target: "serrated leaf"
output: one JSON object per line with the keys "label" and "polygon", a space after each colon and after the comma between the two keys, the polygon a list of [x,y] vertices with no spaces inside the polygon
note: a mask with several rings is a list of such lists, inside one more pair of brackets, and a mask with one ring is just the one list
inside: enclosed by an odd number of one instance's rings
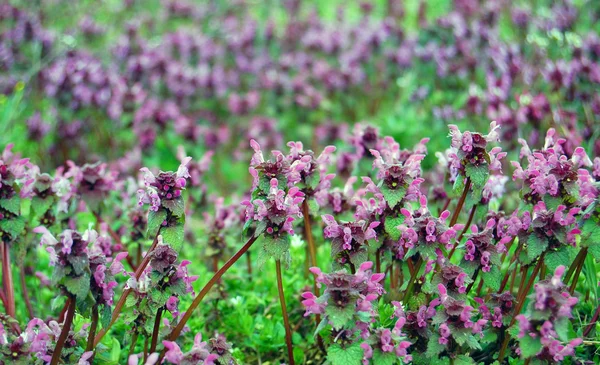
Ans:
{"label": "serrated leaf", "polygon": [[373,364],[382,365],[392,365],[397,364],[398,358],[395,354],[396,353],[384,352],[380,351],[382,350],[376,349],[373,354],[372,361]]}
{"label": "serrated leaf", "polygon": [[464,355],[458,355],[455,359],[454,364],[457,365],[475,365],[476,363],[470,356]]}
{"label": "serrated leaf", "polygon": [[184,230],[184,226],[183,217],[180,217],[175,225],[161,228],[161,234],[163,238],[163,242],[169,244],[175,251],[179,251],[180,248],[183,243],[185,234]]}
{"label": "serrated leaf", "polygon": [[537,338],[533,338],[527,334],[518,340],[522,358],[528,358],[536,355],[542,349],[542,345],[539,337]]}
{"label": "serrated leaf", "polygon": [[80,276],[68,276],[63,279],[63,284],[68,292],[76,296],[77,301],[83,301],[89,293],[90,287],[90,277],[88,273],[84,271],[84,274]]}
{"label": "serrated leaf", "polygon": [[20,212],[21,200],[19,196],[15,195],[9,199],[0,199],[0,207],[1,207],[12,213],[19,216]]}
{"label": "serrated leaf", "polygon": [[111,306],[105,305],[104,305],[101,312],[100,318],[100,322],[103,328],[107,328],[109,325],[112,318],[112,310]]}
{"label": "serrated leaf", "polygon": [[327,317],[331,323],[334,329],[341,329],[353,318],[355,311],[354,307],[349,306],[341,308],[336,306],[330,306],[326,306],[325,313]]}
{"label": "serrated leaf", "polygon": [[389,188],[385,183],[381,185],[380,189],[389,207],[392,209],[403,199],[406,194],[406,187],[400,186],[395,189]]}
{"label": "serrated leaf", "polygon": [[545,251],[548,246],[548,239],[539,237],[535,234],[531,234],[528,238],[527,243],[527,263],[531,263],[537,258]]}
{"label": "serrated leaf", "polygon": [[81,275],[87,268],[89,272],[89,260],[87,256],[88,255],[83,255],[79,256],[69,255],[68,257],[68,261],[71,265],[73,268],[73,272],[77,275]]}
{"label": "serrated leaf", "polygon": [[125,307],[130,307],[134,306],[137,302],[137,300],[134,295],[129,295],[126,299],[125,303]]}
{"label": "serrated leaf", "polygon": [[489,177],[489,166],[486,164],[482,164],[477,166],[469,164],[465,168],[465,175],[470,178],[473,187],[480,190],[485,186]]}
{"label": "serrated leaf", "polygon": [[437,334],[433,334],[429,339],[427,343],[427,349],[425,353],[426,357],[431,358],[438,358],[440,353],[446,349],[445,345],[439,343],[440,336]]}
{"label": "serrated leaf", "polygon": [[498,266],[495,265],[491,267],[489,272],[482,272],[482,278],[485,286],[495,292],[499,290],[501,285],[502,278],[502,274]]}
{"label": "serrated leaf", "polygon": [[23,231],[25,227],[26,223],[24,218],[20,216],[17,216],[10,219],[5,219],[0,222],[0,230],[1,230],[7,233],[15,240]]}
{"label": "serrated leaf", "polygon": [[393,241],[398,241],[401,235],[400,231],[397,227],[403,223],[405,219],[404,215],[400,215],[402,216],[394,217],[386,217],[384,223],[384,227],[385,231]]}
{"label": "serrated leaf", "polygon": [[362,360],[364,355],[364,351],[357,342],[353,344],[344,348],[338,344],[334,344],[329,347],[327,351],[327,360],[333,365],[362,365]]}
{"label": "serrated leaf", "polygon": [[481,349],[481,347],[478,340],[472,335],[470,331],[457,330],[453,330],[452,332],[452,336],[458,344],[462,346],[466,344],[468,346],[473,349]]}
{"label": "serrated leaf", "polygon": [[568,267],[571,263],[571,256],[569,252],[566,247],[562,247],[556,251],[552,251],[547,253],[544,258],[544,262],[546,265],[549,272],[553,273],[557,267],[562,265]]}
{"label": "serrated leaf", "polygon": [[259,253],[257,261],[259,267],[262,267],[263,264],[272,257],[276,260],[280,260],[280,261],[288,266],[291,259],[289,252],[290,243],[290,239],[288,234],[283,234],[283,235],[276,237],[269,235],[264,235],[263,241]]}
{"label": "serrated leaf", "polygon": [[600,259],[600,222],[596,221],[597,220],[593,217],[584,222],[583,226],[581,228],[581,242],[583,246],[588,247],[589,252],[593,255],[596,260]]}
{"label": "serrated leaf", "polygon": [[37,196],[35,196],[31,201],[31,208],[36,216],[41,216],[47,212],[50,208],[54,202],[54,198],[51,196],[49,196],[43,199]]}
{"label": "serrated leaf", "polygon": [[169,209],[174,216],[181,217],[185,216],[185,209],[184,200],[180,197],[175,199],[167,200],[166,199],[161,201],[163,207]]}
{"label": "serrated leaf", "polygon": [[315,173],[313,173],[306,177],[305,181],[307,186],[311,189],[314,190],[316,189],[320,181],[320,175],[319,173],[315,171]]}
{"label": "serrated leaf", "polygon": [[163,222],[167,219],[167,211],[161,207],[157,212],[150,210],[148,214],[147,235],[148,239],[153,239],[161,227]]}

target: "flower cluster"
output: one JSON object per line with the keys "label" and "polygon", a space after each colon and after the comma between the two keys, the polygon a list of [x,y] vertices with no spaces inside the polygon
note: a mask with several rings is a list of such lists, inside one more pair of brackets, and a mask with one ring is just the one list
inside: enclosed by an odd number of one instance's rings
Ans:
{"label": "flower cluster", "polygon": [[181,203],[181,192],[185,187],[187,183],[186,179],[190,177],[187,165],[191,161],[191,157],[187,157],[182,160],[181,164],[176,172],[161,172],[156,176],[147,168],[140,169],[144,174],[145,189],[140,189],[138,192],[139,205],[150,204],[150,209],[157,212],[161,206],[171,211],[174,215],[179,216],[183,214],[183,207]]}
{"label": "flower cluster", "polygon": [[558,362],[563,361],[565,357],[574,355],[574,349],[584,341],[580,338],[569,340],[568,325],[569,320],[573,317],[572,310],[579,300],[569,294],[561,280],[565,269],[563,265],[556,269],[551,279],[540,282],[535,285],[535,293],[531,295],[531,301],[528,314],[521,314],[516,317],[519,331],[517,336],[522,345],[520,351],[522,358],[534,357],[540,360],[554,361]]}
{"label": "flower cluster", "polygon": [[[372,262],[365,262],[359,266],[355,274],[350,274],[345,270],[336,271],[330,274],[324,274],[317,266],[310,269],[315,276],[319,287],[325,284],[326,288],[321,297],[317,297],[311,292],[306,292],[301,295],[304,299],[302,303],[306,309],[305,316],[312,314],[324,314],[328,321],[337,332],[343,329],[352,331],[356,321],[369,324],[369,317],[375,314],[373,304],[385,291],[380,281],[385,277],[383,273],[372,273]],[[368,327],[356,325],[358,329],[362,328],[367,331]]]}

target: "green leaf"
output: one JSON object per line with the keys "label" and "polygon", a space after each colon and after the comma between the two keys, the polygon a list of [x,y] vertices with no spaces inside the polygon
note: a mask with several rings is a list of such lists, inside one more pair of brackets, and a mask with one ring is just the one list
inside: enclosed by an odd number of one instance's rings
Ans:
{"label": "green leaf", "polygon": [[85,271],[84,274],[80,276],[69,276],[64,278],[63,283],[68,292],[76,296],[77,301],[83,301],[87,296],[89,292],[90,288],[90,275]]}
{"label": "green leaf", "polygon": [[291,260],[289,251],[290,243],[290,239],[288,234],[284,234],[277,237],[265,234],[259,253],[257,261],[259,267],[262,267],[263,264],[272,257],[276,260],[279,260],[289,266],[290,260]]}
{"label": "green leaf", "polygon": [[157,211],[150,210],[148,214],[147,235],[148,239],[153,239],[161,227],[163,222],[167,219],[167,213],[166,209],[161,208]]}
{"label": "green leaf", "polygon": [[542,349],[542,345],[539,338],[533,338],[527,334],[518,340],[522,358],[528,358],[536,355]]}
{"label": "green leaf", "polygon": [[405,219],[404,215],[401,215],[397,217],[389,217],[391,216],[386,217],[384,223],[384,227],[385,231],[393,241],[398,241],[401,235],[400,231],[397,227],[403,223]]}
{"label": "green leaf", "polygon": [[502,274],[500,270],[497,265],[492,265],[489,272],[482,272],[482,277],[484,284],[487,288],[491,288],[493,292],[499,291],[501,284],[502,278]]}
{"label": "green leaf", "polygon": [[470,356],[466,355],[458,355],[455,359],[454,364],[457,365],[475,365],[476,363]]}
{"label": "green leaf", "polygon": [[329,347],[327,351],[327,360],[333,365],[362,365],[363,353],[364,351],[357,342],[345,348],[342,347],[338,344],[334,344]]}
{"label": "green leaf", "polygon": [[317,172],[319,171],[316,171],[310,175],[306,177],[305,181],[307,186],[313,190],[315,190],[317,187],[320,181],[320,174]]}
{"label": "green leaf", "polygon": [[177,222],[174,226],[163,227],[161,230],[161,234],[163,238],[163,242],[169,244],[174,250],[178,251],[183,243],[184,239],[184,217],[180,217]]}
{"label": "green leaf", "polygon": [[590,253],[598,260],[600,259],[600,223],[593,217],[584,222],[583,226],[581,228],[581,241],[582,245],[588,247]]}
{"label": "green leaf", "polygon": [[49,196],[43,199],[37,196],[35,196],[31,201],[31,208],[32,208],[35,215],[39,217],[46,213],[50,208],[54,202],[54,198],[51,196]]}
{"label": "green leaf", "polygon": [[396,353],[385,352],[385,353],[378,349],[376,349],[373,354],[372,361],[373,364],[382,365],[392,365],[397,364],[398,358],[395,354]]}
{"label": "green leaf", "polygon": [[403,199],[406,194],[406,187],[400,186],[395,189],[389,188],[385,183],[380,186],[380,189],[389,207],[392,209]]}
{"label": "green leaf", "polygon": [[425,355],[429,358],[438,358],[440,353],[446,349],[445,345],[439,343],[440,336],[437,334],[435,334],[430,337],[428,342],[427,343],[427,349],[425,353]]}
{"label": "green leaf", "polygon": [[185,216],[185,208],[184,201],[180,196],[179,198],[168,200],[162,200],[161,202],[163,207],[169,209],[174,216],[181,217]]}
{"label": "green leaf", "polygon": [[0,222],[0,230],[1,230],[7,233],[14,239],[15,239],[22,233],[24,228],[25,228],[26,222],[24,218],[20,216],[17,216],[10,219],[5,219]]}
{"label": "green leaf", "polygon": [[527,264],[533,262],[537,258],[545,251],[548,246],[548,239],[539,237],[535,234],[531,234],[528,238],[527,243]]}
{"label": "green leaf", "polygon": [[110,359],[116,363],[119,361],[121,352],[120,342],[115,338],[113,337]]}
{"label": "green leaf", "polygon": [[0,207],[1,207],[12,213],[19,216],[20,212],[21,200],[19,196],[15,194],[12,198],[8,199],[0,199]]}
{"label": "green leaf", "polygon": [[571,263],[571,256],[569,252],[566,247],[562,247],[558,250],[549,252],[545,255],[544,262],[546,265],[549,272],[553,273],[557,267],[562,265],[568,267]]}
{"label": "green leaf", "polygon": [[485,185],[489,177],[489,166],[486,164],[482,164],[477,166],[469,164],[465,167],[465,172],[466,176],[470,178],[474,189],[482,189]]}
{"label": "green leaf", "polygon": [[471,348],[480,350],[482,348],[481,347],[478,340],[471,334],[471,331],[467,331],[456,330],[452,331],[452,336],[455,340],[460,346],[466,345]]}
{"label": "green leaf", "polygon": [[100,317],[100,322],[103,328],[107,328],[109,325],[112,318],[112,310],[111,306],[105,305],[103,305],[103,306]]}
{"label": "green leaf", "polygon": [[354,307],[348,306],[342,308],[330,305],[326,307],[325,312],[326,315],[329,320],[334,328],[335,329],[341,329],[353,318],[355,311]]}
{"label": "green leaf", "polygon": [[89,260],[87,256],[87,255],[76,256],[70,255],[69,257],[68,255],[68,260],[71,265],[73,268],[73,272],[77,275],[81,275],[87,268],[89,272]]}

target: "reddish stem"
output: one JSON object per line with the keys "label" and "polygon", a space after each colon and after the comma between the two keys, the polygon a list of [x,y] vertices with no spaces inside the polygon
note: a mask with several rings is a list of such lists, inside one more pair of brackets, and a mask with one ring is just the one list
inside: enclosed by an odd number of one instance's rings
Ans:
{"label": "reddish stem", "polygon": [[590,323],[587,325],[583,333],[583,336],[584,338],[588,336],[591,331],[594,327],[600,315],[600,305],[598,305]]}
{"label": "reddish stem", "polygon": [[[239,251],[226,262],[222,268],[217,271],[205,286],[200,291],[175,328],[171,332],[167,337],[167,341],[174,341],[177,339],[193,312],[213,286],[232,265],[239,260],[239,259],[252,245],[256,241],[257,237],[253,236]],[[164,348],[157,363],[160,363],[165,353]]]}
{"label": "reddish stem", "polygon": [[158,309],[155,319],[150,349],[150,353],[154,353],[156,349],[156,347],[158,340],[160,327],[160,323],[163,311],[162,307]]}
{"label": "reddish stem", "polygon": [[25,270],[23,265],[21,265],[20,270],[20,282],[22,287],[23,295],[27,309],[29,318],[32,319],[35,317],[33,308],[27,288],[26,283],[26,279]]}
{"label": "reddish stem", "polygon": [[[99,319],[98,306],[94,305],[92,308],[91,326],[90,329],[88,336],[86,348],[86,352],[94,350],[94,340],[97,329]],[[87,361],[91,364],[93,364],[93,359],[95,355],[95,353],[91,355],[93,356]]]}
{"label": "reddish stem", "polygon": [[[128,296],[133,290],[129,288],[124,290],[118,302],[113,311],[111,319],[107,327],[102,329],[95,338],[94,343],[94,347],[96,347],[110,328],[113,326],[122,310]],[[156,235],[152,244],[150,248],[135,272],[134,277],[138,281],[146,267],[149,263],[152,255],[151,255],[158,243],[158,236],[161,230],[159,230]]]}
{"label": "reddish stem", "polygon": [[283,319],[284,319],[285,334],[289,363],[291,365],[295,365],[294,357],[293,356],[292,337],[291,328],[287,311],[284,294],[282,281],[281,266],[280,260],[276,260],[277,283],[278,287],[279,298],[282,310]]}
{"label": "reddish stem", "polygon": [[2,277],[3,281],[4,293],[6,301],[6,305],[5,307],[7,315],[13,318],[16,318],[16,310],[14,294],[14,287],[11,268],[10,252],[8,244],[2,241],[0,245],[2,264]]}
{"label": "reddish stem", "polygon": [[62,350],[64,346],[66,340],[69,334],[75,312],[76,302],[72,297],[66,314],[65,320],[51,359],[51,365],[56,365],[59,363]]}
{"label": "reddish stem", "polygon": [[449,226],[451,227],[455,225],[458,220],[458,218],[464,204],[467,195],[471,185],[471,181],[470,178],[467,178],[466,181],[462,194],[457,204],[457,206],[451,218]]}
{"label": "reddish stem", "polygon": [[[538,262],[533,271],[526,285],[521,288],[517,296],[517,305],[510,323],[509,326],[510,327],[515,323],[517,315],[519,315],[524,305],[526,297],[544,261],[545,252],[539,257]],[[499,363],[502,363],[508,343],[510,339],[510,336],[506,336],[502,345],[498,359]],[[523,277],[522,283],[524,282],[525,277]]]}

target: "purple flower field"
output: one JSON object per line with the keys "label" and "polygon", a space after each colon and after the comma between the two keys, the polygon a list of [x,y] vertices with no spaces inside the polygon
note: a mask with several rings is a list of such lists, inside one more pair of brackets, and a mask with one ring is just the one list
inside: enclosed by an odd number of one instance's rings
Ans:
{"label": "purple flower field", "polygon": [[0,7],[0,365],[18,364],[341,365],[486,365],[599,364],[600,354],[600,2],[589,0],[486,1],[482,0],[330,0],[176,0],[34,1],[6,0]]}

